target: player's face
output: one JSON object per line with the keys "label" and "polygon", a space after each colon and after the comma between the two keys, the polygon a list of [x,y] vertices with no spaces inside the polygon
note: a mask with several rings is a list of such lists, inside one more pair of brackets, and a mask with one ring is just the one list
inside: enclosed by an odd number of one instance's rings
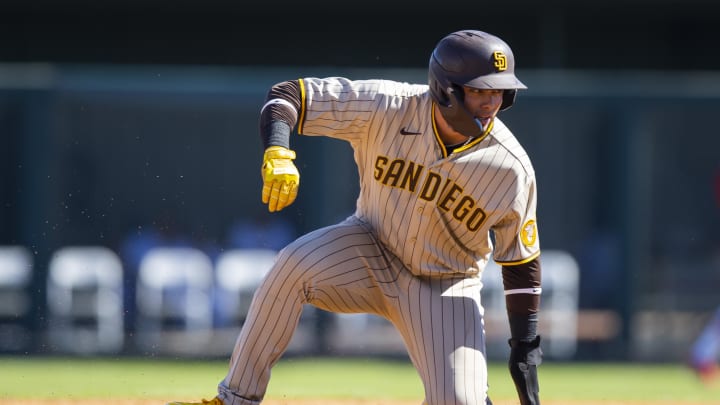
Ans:
{"label": "player's face", "polygon": [[503,90],[489,89],[479,89],[468,87],[464,87],[464,102],[465,106],[474,116],[476,118],[480,119],[484,126],[486,125],[495,117],[499,110],[503,100]]}

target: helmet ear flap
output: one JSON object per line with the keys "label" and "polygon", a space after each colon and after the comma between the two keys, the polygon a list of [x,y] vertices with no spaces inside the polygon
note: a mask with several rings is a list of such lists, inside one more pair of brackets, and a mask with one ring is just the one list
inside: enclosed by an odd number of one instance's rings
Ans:
{"label": "helmet ear flap", "polygon": [[[447,94],[450,106],[457,108],[464,108],[464,91],[462,87],[456,84],[452,83],[449,88],[445,89],[445,93]],[[456,103],[458,105],[452,105]]]}
{"label": "helmet ear flap", "polygon": [[467,110],[464,104],[464,93],[463,88],[455,84],[452,84],[444,90],[450,102],[446,105],[438,104],[440,112],[445,120],[451,125],[454,130],[467,136],[476,137],[481,135],[485,129],[480,121],[474,118],[472,114]]}
{"label": "helmet ear flap", "polygon": [[500,107],[500,111],[506,110],[507,109],[511,107],[514,103],[516,97],[517,91],[516,89],[508,89],[503,91],[503,100]]}

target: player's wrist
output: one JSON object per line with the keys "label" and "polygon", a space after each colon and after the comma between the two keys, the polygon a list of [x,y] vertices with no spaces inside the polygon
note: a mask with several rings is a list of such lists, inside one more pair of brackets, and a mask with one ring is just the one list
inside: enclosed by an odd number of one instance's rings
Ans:
{"label": "player's wrist", "polygon": [[274,145],[266,148],[264,154],[264,160],[275,159],[287,159],[294,160],[296,157],[296,153],[288,148],[282,146]]}
{"label": "player's wrist", "polygon": [[264,147],[267,148],[273,146],[279,146],[287,148],[285,149],[290,149],[290,136],[292,129],[290,125],[282,121],[272,121],[267,124],[260,127],[260,136]]}

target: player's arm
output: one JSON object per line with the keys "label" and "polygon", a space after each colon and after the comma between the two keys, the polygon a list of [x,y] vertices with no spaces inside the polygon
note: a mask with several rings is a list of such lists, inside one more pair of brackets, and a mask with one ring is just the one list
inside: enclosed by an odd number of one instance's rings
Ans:
{"label": "player's arm", "polygon": [[537,374],[537,366],[541,363],[542,353],[539,346],[540,342],[540,337],[537,332],[541,287],[541,265],[538,257],[528,262],[514,265],[502,265],[502,272],[507,311],[511,331],[509,369],[522,405],[539,405],[539,384]]}
{"label": "player's arm", "polygon": [[299,173],[292,161],[296,156],[294,151],[290,149],[290,135],[297,122],[298,114],[301,104],[301,95],[299,79],[277,83],[269,90],[264,104],[260,112],[259,127],[260,136],[264,149],[262,172],[263,183],[262,198],[263,203],[267,204],[270,212],[278,211],[293,203],[297,195],[299,184]]}

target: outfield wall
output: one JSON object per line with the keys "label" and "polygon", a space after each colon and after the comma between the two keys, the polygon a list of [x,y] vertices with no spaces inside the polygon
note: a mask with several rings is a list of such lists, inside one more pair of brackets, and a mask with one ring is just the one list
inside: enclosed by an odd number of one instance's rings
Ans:
{"label": "outfield wall", "polygon": [[[247,236],[248,225],[277,229],[276,236],[253,241],[265,247],[343,218],[353,211],[358,179],[348,145],[329,139],[292,138],[304,181],[296,203],[281,213],[270,215],[259,201],[261,148],[257,132],[258,112],[268,87],[276,81],[303,76],[343,75],[352,78],[380,77],[419,82],[427,80],[424,70],[379,70],[336,68],[277,68],[68,65],[38,64],[0,64],[0,235],[0,245],[26,246],[32,254],[31,313],[27,322],[33,334],[26,349],[35,352],[52,351],[42,336],[47,327],[46,279],[52,254],[64,246],[99,245],[110,248],[120,256],[130,291],[138,263],[135,248],[145,242],[196,246],[213,260],[224,250],[253,243]],[[713,193],[720,164],[720,137],[716,137],[716,112],[720,110],[720,75],[711,72],[613,71],[518,71],[529,90],[521,92],[514,107],[501,115],[532,155],[538,179],[538,211],[542,248],[568,251],[580,264],[579,303],[585,324],[576,357],[608,359],[680,359],[708,313],[718,304],[716,288],[720,279],[720,209]],[[134,332],[134,298],[124,297],[127,334]]]}

